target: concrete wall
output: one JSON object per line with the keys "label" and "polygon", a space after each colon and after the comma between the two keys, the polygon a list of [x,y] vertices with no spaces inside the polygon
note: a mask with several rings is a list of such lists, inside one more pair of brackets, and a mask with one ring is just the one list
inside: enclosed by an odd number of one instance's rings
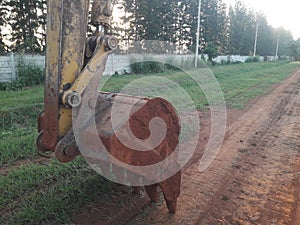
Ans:
{"label": "concrete wall", "polygon": [[16,71],[15,66],[14,55],[12,54],[9,56],[0,56],[0,82],[8,82],[12,81],[16,79]]}
{"label": "concrete wall", "polygon": [[[111,54],[108,59],[105,70],[104,75],[112,75],[116,72],[119,74],[130,73],[130,64],[132,63],[132,59],[138,60],[142,60],[145,58],[150,60],[161,61],[171,61],[176,62],[176,65],[180,65],[180,62],[191,62],[192,66],[194,59],[194,55],[152,55],[148,56],[142,55],[119,55]],[[0,56],[0,82],[9,82],[17,79],[18,74],[16,68],[19,60],[23,60],[27,62],[32,63],[43,68],[45,67],[45,56],[39,55],[19,55],[11,54],[8,56]],[[213,60],[220,64],[229,60],[231,62],[245,62],[249,56],[239,56],[232,55],[230,56],[219,56]],[[268,61],[274,61],[276,57],[268,57]],[[264,57],[260,57],[260,61],[264,61]],[[209,58],[205,55],[206,60]]]}
{"label": "concrete wall", "polygon": [[[245,63],[248,58],[252,58],[251,56],[247,56],[233,55],[229,55],[225,56],[219,56],[212,60],[219,64],[221,64],[223,62],[228,62],[226,61],[235,62],[240,62]],[[267,56],[267,61],[277,61],[275,60],[279,59],[274,56]],[[260,62],[261,62],[265,61],[265,57],[261,56],[259,57],[258,57]],[[207,55],[206,58],[208,58]]]}
{"label": "concrete wall", "polygon": [[45,56],[39,55],[19,55],[11,54],[8,56],[0,56],[0,82],[10,82],[17,79],[18,75],[17,72],[17,68],[18,62],[23,61],[27,63],[31,63],[42,68],[46,67],[45,66]]}

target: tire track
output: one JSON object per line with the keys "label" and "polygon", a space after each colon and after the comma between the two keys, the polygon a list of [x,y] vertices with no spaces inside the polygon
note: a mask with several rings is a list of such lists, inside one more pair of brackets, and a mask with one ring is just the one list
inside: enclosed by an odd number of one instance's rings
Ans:
{"label": "tire track", "polygon": [[296,217],[297,195],[299,187],[295,185],[294,163],[298,157],[300,142],[300,99],[298,91],[300,87],[300,70],[279,85],[268,95],[261,98],[255,103],[236,121],[229,127],[222,149],[217,158],[208,170],[200,175],[196,163],[187,169],[183,176],[182,192],[178,204],[178,213],[174,216],[168,215],[163,205],[149,208],[135,218],[130,224],[263,224],[300,224]]}

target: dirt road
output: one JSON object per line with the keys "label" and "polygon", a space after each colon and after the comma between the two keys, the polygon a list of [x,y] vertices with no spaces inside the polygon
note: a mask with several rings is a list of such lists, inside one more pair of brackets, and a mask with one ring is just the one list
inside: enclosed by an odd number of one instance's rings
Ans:
{"label": "dirt road", "polygon": [[[163,201],[151,205],[145,196],[135,196],[131,198],[127,188],[119,188],[116,193],[116,202],[122,202],[122,204],[113,204],[113,200],[107,203],[94,205],[74,218],[74,222],[88,224],[159,224],[163,225],[172,224],[201,224],[205,225],[214,224],[271,224],[276,224],[300,225],[300,92],[300,71],[299,71],[277,86],[267,95],[257,99],[243,112],[230,111],[227,133],[221,150],[217,158],[209,168],[201,174],[198,169],[199,155],[203,148],[209,126],[204,122],[201,126],[206,125],[198,151],[199,153],[195,155],[193,163],[183,171],[182,191],[178,201],[178,210],[176,215],[169,215]],[[207,116],[204,114],[200,120],[203,122]]]}

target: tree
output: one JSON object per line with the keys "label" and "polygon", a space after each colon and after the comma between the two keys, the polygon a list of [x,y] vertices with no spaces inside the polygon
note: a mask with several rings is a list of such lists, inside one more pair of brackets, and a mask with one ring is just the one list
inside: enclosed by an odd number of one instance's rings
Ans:
{"label": "tree", "polygon": [[289,52],[288,48],[290,43],[294,41],[293,35],[292,35],[291,31],[287,30],[282,27],[279,28],[275,30],[276,39],[277,41],[279,37],[279,43],[278,56],[286,56],[290,53]]}
{"label": "tree", "polygon": [[44,49],[45,41],[45,29],[46,19],[45,17],[46,1],[42,0],[11,0],[6,2],[6,5],[11,8],[11,11],[8,20],[10,25],[12,29],[11,37],[10,41],[13,43],[11,47],[11,51],[38,52],[42,52]]}
{"label": "tree", "polygon": [[47,16],[47,0],[37,0],[38,12],[38,20],[39,28],[37,29],[37,33],[36,33],[38,41],[41,47],[41,52],[45,52],[46,50],[46,34]]}
{"label": "tree", "polygon": [[203,0],[201,9],[201,29],[200,36],[201,40],[200,45],[200,51],[205,50],[209,42],[210,44],[210,48],[213,44],[216,48],[218,53],[222,54],[227,52],[227,24],[228,24],[226,12],[226,5],[220,0]]}
{"label": "tree", "polygon": [[[167,41],[176,44],[180,49],[191,50],[195,50],[196,40],[198,8],[198,0],[154,0],[150,1],[146,0],[123,0],[124,13],[123,20],[123,29],[118,29],[119,33],[123,35],[123,40],[126,39],[128,44],[132,40],[154,40]],[[220,0],[203,0],[202,7],[202,16],[201,37],[200,50],[203,51],[205,49],[208,42],[216,46],[219,53],[225,53],[227,46],[227,26],[226,5]]]}
{"label": "tree", "polygon": [[300,61],[300,37],[298,40],[294,41],[291,42],[288,47],[289,52],[289,56],[293,58],[294,61]]}
{"label": "tree", "polygon": [[257,22],[259,26],[258,38],[257,43],[257,54],[259,55],[266,56],[275,55],[276,44],[277,40],[277,36],[273,27],[269,25],[267,19],[265,15],[261,13],[257,14]]}
{"label": "tree", "polygon": [[233,54],[246,55],[250,55],[253,53],[253,49],[255,38],[256,21],[254,12],[246,7],[241,1],[237,1],[234,7],[230,7],[229,14],[229,39],[230,53]]}
{"label": "tree", "polygon": [[7,47],[3,40],[4,40],[4,34],[2,32],[7,23],[6,21],[6,17],[8,10],[5,6],[6,4],[6,0],[0,0],[0,31],[0,55],[5,53],[7,51]]}
{"label": "tree", "polygon": [[[201,25],[199,49],[202,53],[206,52],[210,49],[216,49],[218,54],[228,54],[253,55],[256,29],[257,22],[259,25],[259,29],[257,47],[257,53],[261,55],[275,55],[277,39],[279,34],[281,41],[279,48],[279,53],[284,54],[288,53],[285,49],[291,40],[291,33],[283,29],[278,31],[268,24],[266,16],[261,13],[256,13],[239,0],[229,10],[229,14],[227,14],[227,8],[225,4],[222,0],[202,0],[201,15]],[[130,46],[134,41],[153,40],[167,41],[176,44],[177,49],[190,50],[194,51],[196,46],[196,38],[198,10],[198,0],[154,0],[150,1],[146,0],[123,0],[118,3],[123,9],[123,15],[115,28],[123,41]]]}
{"label": "tree", "polygon": [[206,47],[203,53],[207,54],[208,56],[208,58],[209,62],[213,63],[213,58],[217,57],[218,55],[218,51],[217,47],[213,44],[209,42]]}
{"label": "tree", "polygon": [[124,41],[127,45],[131,45],[134,41],[153,40],[167,41],[172,42],[176,42],[176,35],[178,35],[179,17],[182,18],[181,14],[178,10],[179,6],[178,1],[166,0],[158,1],[160,0],[147,1],[149,0],[124,0],[118,3],[118,8],[123,10],[123,16],[119,17],[121,22],[115,24],[116,29],[124,44]]}

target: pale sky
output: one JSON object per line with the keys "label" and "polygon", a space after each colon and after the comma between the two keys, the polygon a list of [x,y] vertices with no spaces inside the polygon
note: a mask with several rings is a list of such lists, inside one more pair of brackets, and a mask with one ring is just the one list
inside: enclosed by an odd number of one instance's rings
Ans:
{"label": "pale sky", "polygon": [[[267,17],[269,23],[275,28],[282,26],[287,29],[291,31],[295,39],[300,38],[300,0],[282,0],[284,1],[276,0],[242,0],[245,4],[256,11],[262,11]],[[223,0],[227,5],[232,4],[234,6],[235,0]]]}

